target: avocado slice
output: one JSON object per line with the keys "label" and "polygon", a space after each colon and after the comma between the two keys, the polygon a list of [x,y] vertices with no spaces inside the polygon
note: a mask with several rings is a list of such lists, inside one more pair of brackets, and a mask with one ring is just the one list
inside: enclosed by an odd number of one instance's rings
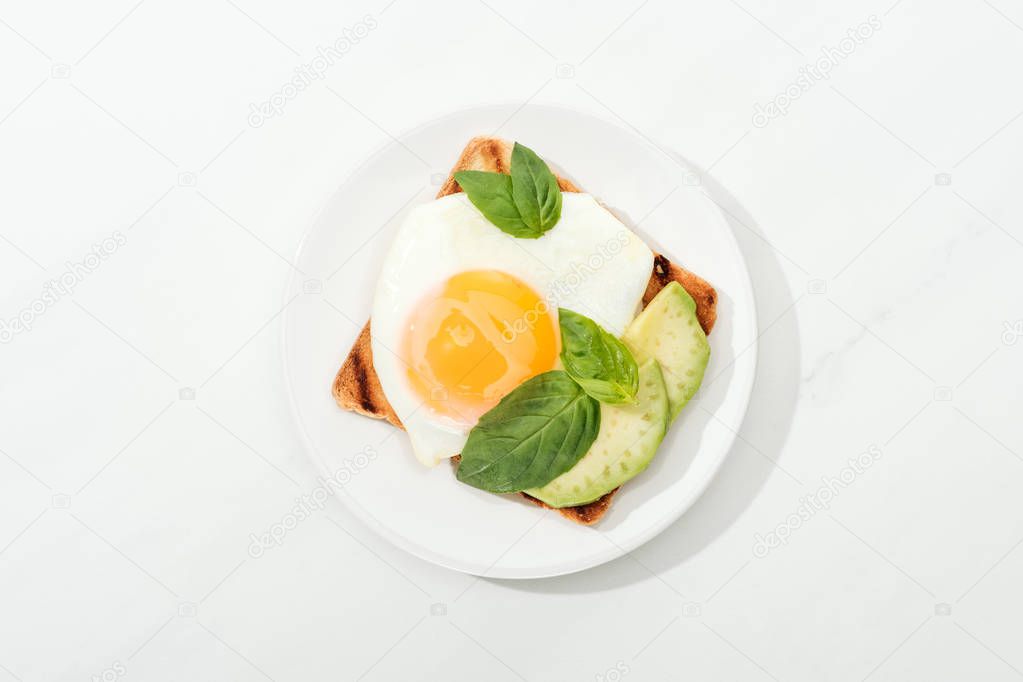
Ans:
{"label": "avocado slice", "polygon": [[639,387],[636,404],[601,404],[601,422],[598,434],[587,453],[571,469],[540,488],[528,489],[523,492],[556,508],[581,505],[594,501],[638,474],[648,466],[665,434],[669,420],[669,399],[659,363],[651,358],[639,366]]}
{"label": "avocado slice", "polygon": [[710,346],[696,316],[696,305],[693,299],[678,282],[670,282],[659,292],[625,330],[623,340],[640,363],[652,357],[658,360],[662,369],[670,404],[670,414],[669,423],[674,420],[700,386],[710,357]]}

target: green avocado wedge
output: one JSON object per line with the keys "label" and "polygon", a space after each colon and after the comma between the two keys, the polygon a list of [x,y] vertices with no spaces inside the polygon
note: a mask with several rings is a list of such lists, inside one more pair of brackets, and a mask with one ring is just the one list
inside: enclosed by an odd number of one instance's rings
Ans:
{"label": "green avocado wedge", "polygon": [[678,282],[669,282],[651,301],[626,329],[623,339],[639,363],[655,357],[661,366],[670,404],[670,422],[675,419],[700,386],[710,357],[710,346],[697,318],[695,301]]}
{"label": "green avocado wedge", "polygon": [[642,472],[653,458],[667,430],[670,411],[668,394],[659,363],[652,358],[639,365],[637,404],[600,404],[600,427],[596,438],[587,452],[572,468],[543,486],[522,491],[556,508],[588,504]]}

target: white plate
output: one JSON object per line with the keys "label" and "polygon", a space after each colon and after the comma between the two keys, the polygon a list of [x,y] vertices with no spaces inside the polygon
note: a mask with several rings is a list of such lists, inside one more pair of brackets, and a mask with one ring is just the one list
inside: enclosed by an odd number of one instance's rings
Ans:
{"label": "white plate", "polygon": [[[742,255],[724,217],[682,162],[618,125],[568,110],[543,106],[493,106],[459,112],[427,124],[383,148],[355,171],[328,203],[302,243],[296,264],[309,276],[292,279],[284,325],[284,366],[293,409],[310,451],[324,475],[345,483],[335,498],[391,542],[424,559],[462,572],[505,578],[533,578],[576,572],[611,560],[653,538],[686,511],[701,494],[728,453],[745,412],[754,379],[756,359],[756,315],[750,281]],[[385,423],[337,409],[330,390],[335,373],[369,314],[377,273],[395,230],[412,205],[430,200],[469,137],[500,129],[500,136],[524,142],[610,207],[654,248],[709,280],[719,292],[718,321],[710,337],[712,356],[704,385],[673,427],[649,469],[623,487],[606,516],[593,528],[582,527],[515,497],[491,495],[456,482],[449,464],[427,470],[415,460],[404,434]],[[416,155],[436,166],[430,170]]]}

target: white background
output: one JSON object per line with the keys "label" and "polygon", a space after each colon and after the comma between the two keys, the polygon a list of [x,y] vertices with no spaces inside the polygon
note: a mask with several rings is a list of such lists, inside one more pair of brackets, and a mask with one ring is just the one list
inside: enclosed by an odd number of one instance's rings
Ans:
{"label": "white background", "polygon": [[[31,329],[7,333],[0,360],[0,679],[25,680],[616,680],[1009,680],[1021,677],[1023,430],[1018,382],[1023,363],[1023,169],[1022,8],[1011,0],[813,2],[441,3],[126,0],[118,3],[0,3],[0,319],[31,318]],[[335,506],[306,519],[257,559],[249,554],[250,537],[280,522],[316,481],[284,402],[279,346],[282,294],[300,238],[327,198],[368,153],[424,120],[480,102],[558,103],[626,125],[700,168],[705,186],[720,186],[736,199],[731,219],[753,275],[762,335],[757,387],[737,444],[715,482],[682,520],[633,554],[579,575],[525,582],[482,580],[435,567],[393,549]],[[250,126],[250,105],[266,101],[323,47],[369,16],[375,27],[318,81],[257,127]],[[753,126],[752,115],[872,14],[882,25],[764,127]],[[36,303],[46,286],[118,231],[126,241],[76,282],[73,293]],[[828,509],[788,519],[856,456],[876,446],[877,460],[840,486]],[[786,545],[755,555],[756,539],[788,524]],[[454,161],[422,157],[424,189]]]}

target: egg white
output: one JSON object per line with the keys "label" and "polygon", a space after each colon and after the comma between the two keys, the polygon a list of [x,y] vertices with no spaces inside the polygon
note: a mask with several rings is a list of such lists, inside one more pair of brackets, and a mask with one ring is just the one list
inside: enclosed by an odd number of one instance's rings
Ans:
{"label": "egg white", "polygon": [[556,323],[556,307],[563,307],[587,315],[615,334],[620,336],[639,308],[653,266],[653,254],[644,242],[587,193],[564,193],[561,218],[555,227],[536,240],[511,237],[486,220],[462,192],[416,207],[403,222],[385,259],[374,298],[371,328],[373,363],[387,399],[405,427],[418,460],[431,466],[462,451],[469,429],[431,411],[415,394],[408,382],[406,368],[399,354],[408,320],[423,296],[456,274],[470,270],[499,270],[517,277],[548,301]]}

